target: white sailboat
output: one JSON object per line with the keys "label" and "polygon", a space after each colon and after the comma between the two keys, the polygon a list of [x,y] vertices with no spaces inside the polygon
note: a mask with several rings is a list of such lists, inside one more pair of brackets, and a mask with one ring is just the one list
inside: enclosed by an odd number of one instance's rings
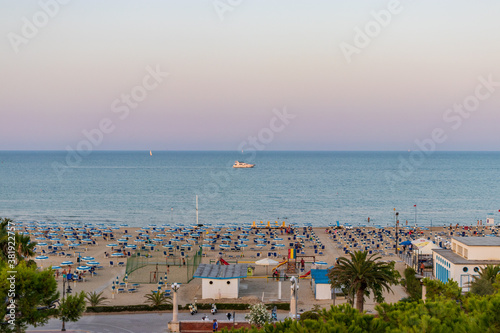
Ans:
{"label": "white sailboat", "polygon": [[150,156],[152,156],[152,151],[150,149]]}

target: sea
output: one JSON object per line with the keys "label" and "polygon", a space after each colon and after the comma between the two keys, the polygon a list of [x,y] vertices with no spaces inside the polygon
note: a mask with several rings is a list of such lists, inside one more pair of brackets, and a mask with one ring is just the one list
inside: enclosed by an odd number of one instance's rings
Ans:
{"label": "sea", "polygon": [[[337,225],[368,226],[394,226],[397,220],[404,226],[476,225],[478,220],[493,219],[500,223],[500,152],[372,152],[220,151],[152,151],[142,151],[95,151],[84,154],[62,151],[0,151],[0,216],[20,221],[126,224],[130,226],[208,224],[212,225],[243,226],[279,221],[287,224],[320,226]],[[235,169],[231,166],[237,160],[256,164],[252,169]],[[195,199],[198,198],[198,220]]]}

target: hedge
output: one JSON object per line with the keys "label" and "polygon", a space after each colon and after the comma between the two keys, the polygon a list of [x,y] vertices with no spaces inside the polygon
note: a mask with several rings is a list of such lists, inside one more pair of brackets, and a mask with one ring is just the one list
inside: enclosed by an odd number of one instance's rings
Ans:
{"label": "hedge", "polygon": [[[161,311],[172,310],[173,308],[172,304],[166,304],[158,306],[152,306],[145,304],[141,304],[139,305],[109,306],[91,306],[87,307],[86,312],[91,313],[100,313],[121,312],[128,311],[126,312],[149,311]],[[215,303],[218,310],[248,310],[251,304],[237,303]],[[290,310],[290,303],[270,303],[265,305],[268,307],[266,308],[271,309],[275,306],[280,310]],[[197,303],[198,310],[210,310],[213,304],[207,303]],[[179,310],[189,310],[189,303],[184,306],[179,306]]]}

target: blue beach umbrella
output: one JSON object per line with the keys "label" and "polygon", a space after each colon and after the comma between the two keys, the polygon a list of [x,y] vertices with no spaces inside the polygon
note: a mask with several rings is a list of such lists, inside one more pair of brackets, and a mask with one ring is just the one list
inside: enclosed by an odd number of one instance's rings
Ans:
{"label": "blue beach umbrella", "polygon": [[35,256],[35,260],[45,260],[49,258],[48,256],[41,255],[36,257]]}
{"label": "blue beach umbrella", "polygon": [[89,266],[80,266],[76,268],[76,270],[81,271],[88,271],[92,268]]}

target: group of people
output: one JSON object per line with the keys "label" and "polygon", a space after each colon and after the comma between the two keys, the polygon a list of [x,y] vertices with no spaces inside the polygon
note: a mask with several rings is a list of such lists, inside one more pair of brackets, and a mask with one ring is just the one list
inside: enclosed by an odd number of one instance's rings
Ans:
{"label": "group of people", "polygon": [[[65,279],[68,281],[76,281],[80,282],[83,281],[84,277],[84,275],[82,272],[76,273],[78,274],[71,273],[71,269],[67,270],[69,271],[63,270],[62,275],[64,280]],[[58,273],[57,274],[58,276]]]}

